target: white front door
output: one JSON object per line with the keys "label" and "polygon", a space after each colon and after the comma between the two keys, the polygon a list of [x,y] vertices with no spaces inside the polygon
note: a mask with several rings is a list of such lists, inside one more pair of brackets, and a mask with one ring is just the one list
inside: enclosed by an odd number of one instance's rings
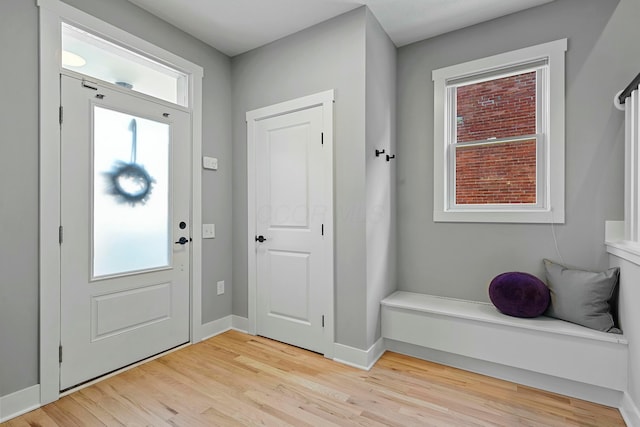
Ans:
{"label": "white front door", "polygon": [[323,143],[323,105],[258,120],[253,131],[255,154],[255,231],[256,271],[256,333],[261,335],[321,353],[325,353],[324,328],[330,305],[328,300],[332,294],[333,280],[327,275],[332,255],[331,242],[324,222],[332,215],[330,202],[331,188],[331,152]]}
{"label": "white front door", "polygon": [[73,77],[62,76],[61,95],[63,110],[61,162],[61,351],[60,390],[66,389],[189,341],[190,213],[190,116],[188,112],[156,103],[119,89],[88,85]]}

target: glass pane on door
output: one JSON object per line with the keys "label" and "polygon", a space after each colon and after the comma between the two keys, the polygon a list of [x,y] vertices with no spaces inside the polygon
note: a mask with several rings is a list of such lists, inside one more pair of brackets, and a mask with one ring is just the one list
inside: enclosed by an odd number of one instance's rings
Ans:
{"label": "glass pane on door", "polygon": [[93,202],[92,277],[96,278],[161,268],[169,266],[171,253],[169,204],[170,200],[169,184],[170,174],[170,124],[156,121],[97,106],[93,107]]}

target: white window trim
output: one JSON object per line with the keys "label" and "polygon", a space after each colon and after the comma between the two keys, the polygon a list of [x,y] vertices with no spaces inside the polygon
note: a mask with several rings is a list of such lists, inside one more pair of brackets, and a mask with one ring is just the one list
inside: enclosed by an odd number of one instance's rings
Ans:
{"label": "white window trim", "polygon": [[[433,217],[435,222],[487,222],[510,223],[564,223],[565,218],[564,207],[565,123],[565,53],[567,49],[567,38],[467,62],[435,70],[431,73],[434,84],[434,210]],[[545,175],[543,192],[544,198],[542,207],[537,208],[530,205],[524,205],[503,207],[498,205],[487,208],[450,208],[448,196],[448,163],[446,133],[447,119],[446,114],[447,94],[447,82],[483,73],[487,73],[545,59],[549,62],[547,81],[549,86],[547,104],[549,112],[548,134],[543,142],[545,155],[540,160],[544,162]]]}
{"label": "white window trim", "polygon": [[60,339],[60,247],[58,241],[58,228],[60,224],[60,132],[58,110],[60,105],[61,41],[61,22],[69,22],[88,29],[104,38],[116,41],[123,46],[156,59],[189,75],[189,109],[191,113],[192,150],[191,227],[193,239],[191,245],[191,319],[190,338],[192,343],[200,341],[204,336],[201,318],[201,290],[202,281],[201,252],[202,244],[200,231],[202,226],[201,197],[202,91],[203,68],[199,66],[58,0],[36,0],[39,8],[40,110],[39,132],[40,136],[39,244],[40,266],[39,276],[40,286],[40,363],[40,404],[44,405],[60,398],[58,350]]}

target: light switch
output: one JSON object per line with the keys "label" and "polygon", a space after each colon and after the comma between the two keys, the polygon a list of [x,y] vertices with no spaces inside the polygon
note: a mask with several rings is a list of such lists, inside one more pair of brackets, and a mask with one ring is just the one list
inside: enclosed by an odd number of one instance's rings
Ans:
{"label": "light switch", "polygon": [[205,238],[215,238],[215,224],[203,224],[202,229],[202,237]]}
{"label": "light switch", "polygon": [[203,167],[204,169],[217,170],[218,168],[218,160],[217,158],[204,156],[203,159]]}

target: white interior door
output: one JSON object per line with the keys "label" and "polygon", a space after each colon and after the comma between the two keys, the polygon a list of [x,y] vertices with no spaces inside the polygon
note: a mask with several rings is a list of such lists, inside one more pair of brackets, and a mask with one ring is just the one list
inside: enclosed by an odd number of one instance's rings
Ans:
{"label": "white interior door", "polygon": [[122,90],[92,84],[92,89],[76,78],[62,76],[61,95],[63,110],[61,162],[61,348],[60,390],[65,389],[189,341],[190,211],[190,117],[188,112],[156,103]]}
{"label": "white interior door", "polygon": [[325,354],[324,328],[333,282],[327,275],[332,250],[324,229],[325,219],[332,215],[329,201],[330,189],[330,153],[323,145],[323,106],[310,108],[260,120],[255,123],[255,193],[256,203],[255,217],[256,283],[256,333],[261,335]]}

